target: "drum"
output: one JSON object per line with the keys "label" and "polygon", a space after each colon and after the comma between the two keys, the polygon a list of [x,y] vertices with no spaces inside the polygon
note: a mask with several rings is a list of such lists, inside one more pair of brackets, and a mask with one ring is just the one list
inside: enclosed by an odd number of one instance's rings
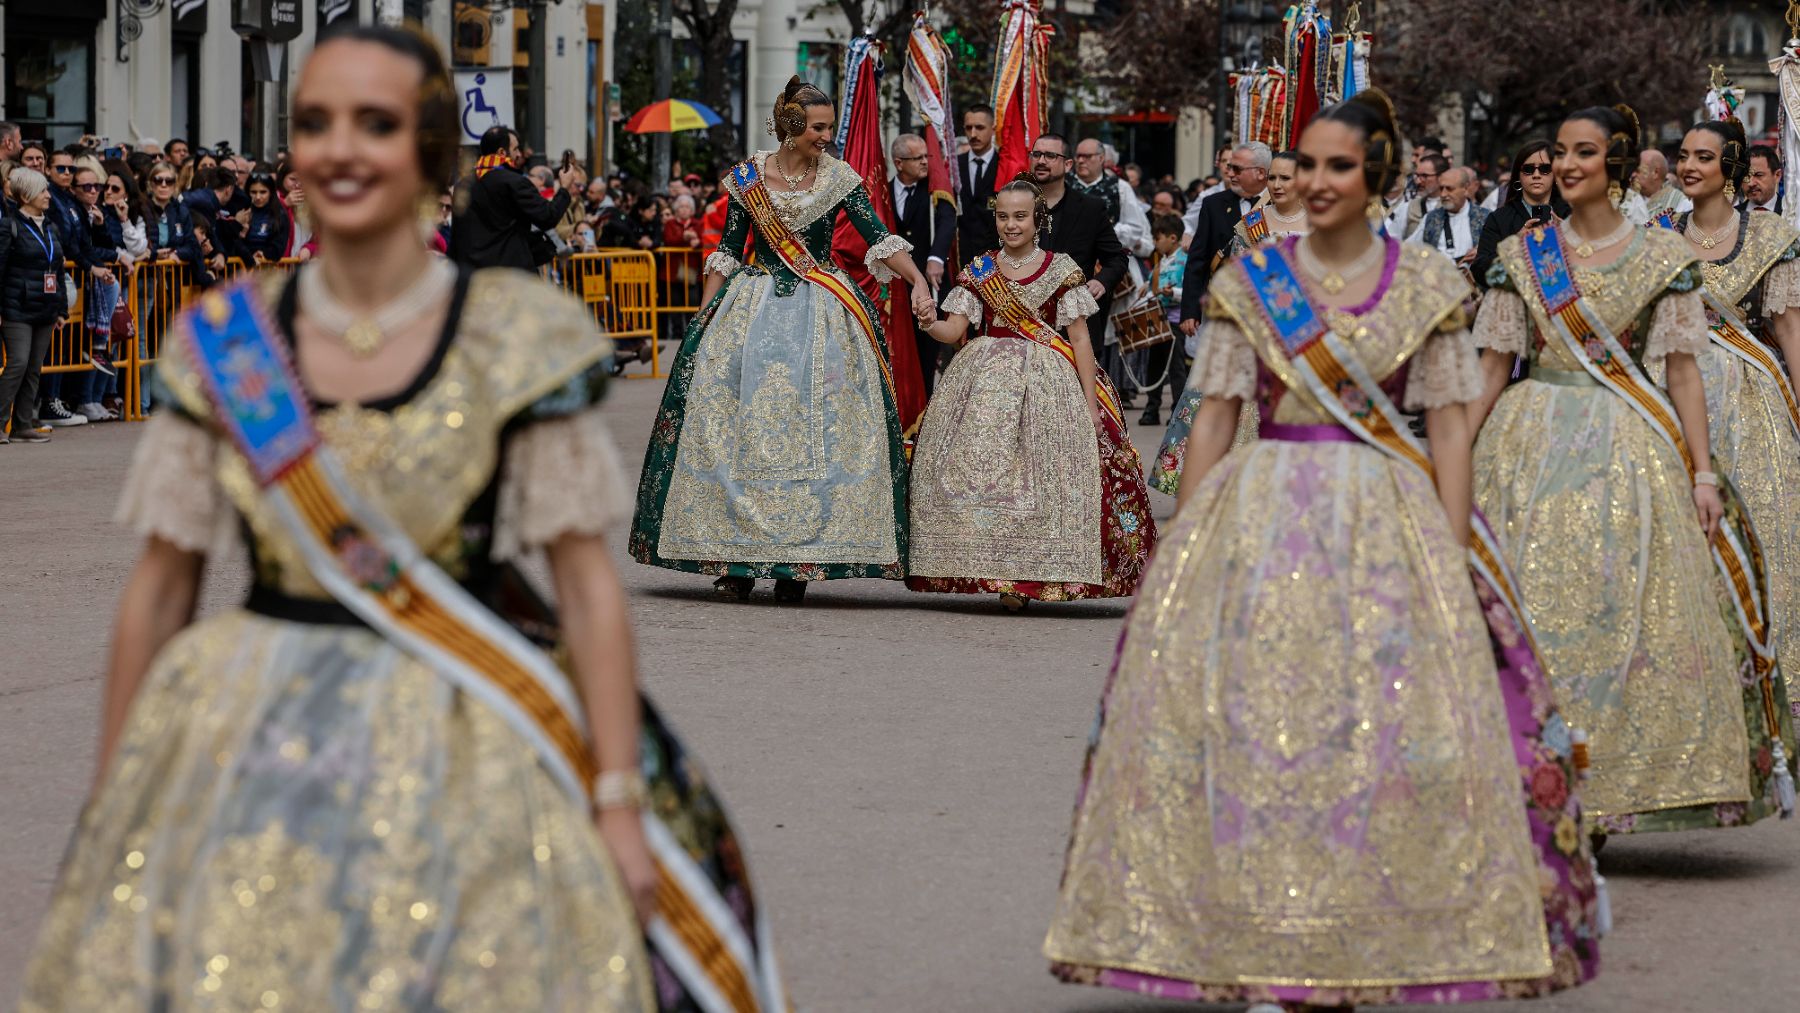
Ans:
{"label": "drum", "polygon": [[1112,318],[1121,353],[1129,353],[1156,347],[1174,341],[1174,330],[1168,321],[1166,312],[1157,299],[1150,299],[1114,313]]}

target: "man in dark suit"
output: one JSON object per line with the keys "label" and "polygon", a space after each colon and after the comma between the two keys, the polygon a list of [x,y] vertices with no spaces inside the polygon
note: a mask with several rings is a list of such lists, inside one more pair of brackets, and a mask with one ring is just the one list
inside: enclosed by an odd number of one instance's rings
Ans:
{"label": "man in dark suit", "polygon": [[1750,168],[1742,188],[1743,198],[1742,207],[1746,210],[1765,210],[1779,214],[1783,212],[1783,199],[1782,186],[1783,168],[1780,157],[1775,148],[1767,145],[1755,145],[1750,148],[1748,154]]}
{"label": "man in dark suit", "polygon": [[[912,244],[911,256],[921,273],[932,286],[934,299],[941,299],[948,289],[944,284],[947,263],[957,228],[955,208],[950,201],[934,201],[928,180],[928,155],[925,139],[915,134],[901,134],[889,147],[895,173],[889,182],[896,216],[898,234]],[[933,389],[941,349],[946,347],[920,329],[915,334],[925,390],[928,399]]]}
{"label": "man in dark suit", "polygon": [[1226,167],[1226,188],[1203,201],[1189,249],[1183,284],[1181,327],[1184,334],[1193,335],[1201,323],[1201,306],[1212,274],[1228,249],[1236,226],[1266,188],[1272,153],[1267,145],[1260,142],[1251,142],[1233,149]]}
{"label": "man in dark suit", "polygon": [[1067,187],[1065,182],[1072,163],[1072,152],[1067,139],[1052,132],[1039,135],[1030,151],[1031,171],[1050,213],[1050,222],[1039,242],[1043,249],[1068,255],[1084,272],[1088,280],[1087,285],[1100,307],[1087,323],[1090,342],[1098,362],[1104,349],[1106,323],[1109,317],[1112,291],[1127,274],[1127,257],[1108,218],[1106,207],[1100,201]]}
{"label": "man in dark suit", "polygon": [[533,272],[538,265],[531,238],[532,225],[547,232],[561,220],[580,185],[578,172],[572,167],[564,167],[557,178],[560,185],[553,199],[545,199],[531,180],[519,171],[524,162],[517,133],[504,126],[493,126],[481,136],[480,155],[474,174],[459,181],[455,189],[450,258],[473,267],[509,266]]}
{"label": "man in dark suit", "polygon": [[977,256],[997,248],[999,242],[989,202],[997,190],[998,152],[994,145],[994,109],[986,104],[973,104],[963,112],[963,125],[970,151],[958,156],[957,161],[960,184],[959,256],[964,263]]}

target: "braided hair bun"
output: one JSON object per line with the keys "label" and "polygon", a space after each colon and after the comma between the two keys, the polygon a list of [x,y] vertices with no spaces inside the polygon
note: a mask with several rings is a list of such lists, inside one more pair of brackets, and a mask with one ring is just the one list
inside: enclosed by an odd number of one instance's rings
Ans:
{"label": "braided hair bun", "polygon": [[1721,140],[1720,163],[1726,183],[1736,191],[1741,191],[1749,170],[1749,146],[1743,125],[1737,120],[1718,121],[1714,120],[1698,124],[1691,130],[1702,130],[1712,133]]}
{"label": "braided hair bun", "polygon": [[795,75],[791,78],[775,103],[769,126],[777,141],[783,141],[803,133],[807,127],[805,109],[832,103],[822,90]]}
{"label": "braided hair bun", "polygon": [[1356,130],[1363,136],[1365,145],[1364,172],[1365,184],[1370,197],[1381,197],[1398,177],[1400,170],[1398,134],[1394,107],[1390,99],[1379,88],[1368,88],[1348,100],[1332,105],[1318,114],[1314,121],[1337,122]]}
{"label": "braided hair bun", "polygon": [[996,191],[995,195],[987,202],[990,210],[996,209],[1000,195],[1011,192],[1027,193],[1034,199],[1034,220],[1037,231],[1042,232],[1049,226],[1050,212],[1042,196],[1041,189],[1029,172],[1020,172],[1010,181]]}

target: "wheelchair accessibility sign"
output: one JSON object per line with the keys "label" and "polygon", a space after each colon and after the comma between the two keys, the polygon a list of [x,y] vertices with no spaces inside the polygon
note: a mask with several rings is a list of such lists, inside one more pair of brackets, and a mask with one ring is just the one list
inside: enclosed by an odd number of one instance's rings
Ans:
{"label": "wheelchair accessibility sign", "polygon": [[514,126],[512,79],[511,67],[460,68],[453,71],[453,81],[459,100],[459,119],[463,145],[476,145],[484,131],[496,125]]}

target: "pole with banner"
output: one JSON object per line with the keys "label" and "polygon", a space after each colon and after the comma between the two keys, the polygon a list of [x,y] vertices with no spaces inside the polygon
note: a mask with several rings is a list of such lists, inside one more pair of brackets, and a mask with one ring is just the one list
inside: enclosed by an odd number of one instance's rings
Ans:
{"label": "pole with banner", "polygon": [[[955,139],[957,134],[951,114],[949,74],[951,55],[946,44],[929,22],[929,11],[921,11],[915,14],[909,41],[903,83],[904,91],[924,122],[928,161],[928,181],[933,203],[948,202],[954,210],[959,210],[960,174],[955,171]],[[960,252],[952,239],[950,265],[960,264]],[[928,233],[927,242],[935,241],[935,236]],[[935,215],[928,219],[935,228]]]}
{"label": "pole with banner", "polygon": [[1056,33],[1054,27],[1039,22],[1040,0],[1002,0],[999,48],[996,53],[991,105],[995,108],[997,159],[997,187],[1029,169],[1029,149],[1044,128],[1049,100],[1044,81],[1049,39]]}
{"label": "pole with banner", "polygon": [[1781,53],[1769,61],[1770,72],[1776,76],[1779,119],[1779,141],[1782,163],[1786,170],[1781,185],[1788,191],[1782,196],[1781,213],[1790,222],[1800,228],[1800,190],[1788,184],[1800,174],[1800,134],[1800,0],[1789,0],[1786,15],[1789,38]]}
{"label": "pole with banner", "polygon": [[[919,365],[909,285],[898,277],[883,285],[875,280],[863,263],[868,245],[844,213],[833,228],[833,259],[854,279],[875,306],[887,348],[898,413],[903,432],[911,436],[925,407],[923,379]],[[881,131],[878,84],[882,44],[867,35],[851,40],[846,54],[838,143],[844,161],[861,176],[877,216],[891,233],[897,231],[898,218],[888,183]]]}

